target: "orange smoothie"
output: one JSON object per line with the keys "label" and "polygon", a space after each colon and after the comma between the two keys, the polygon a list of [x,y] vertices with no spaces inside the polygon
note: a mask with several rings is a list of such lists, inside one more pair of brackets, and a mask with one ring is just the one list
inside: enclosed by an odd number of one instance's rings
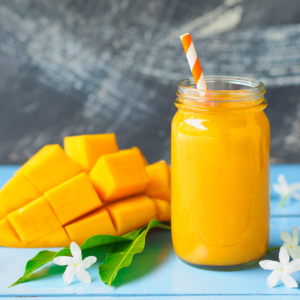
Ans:
{"label": "orange smoothie", "polygon": [[268,119],[263,111],[267,104],[264,98],[265,88],[261,82],[245,78],[223,77],[207,77],[206,79],[210,92],[205,94],[191,87],[193,80],[182,81],[178,86],[176,104],[178,111],[174,117],[172,125],[172,237],[174,248],[178,257],[188,263],[200,267],[225,270],[250,265],[265,255],[268,246],[269,230],[269,164],[270,130]]}

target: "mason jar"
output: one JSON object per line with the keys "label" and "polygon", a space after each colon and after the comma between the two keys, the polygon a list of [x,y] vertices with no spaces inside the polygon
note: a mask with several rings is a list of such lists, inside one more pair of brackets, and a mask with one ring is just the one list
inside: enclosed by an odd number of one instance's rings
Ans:
{"label": "mason jar", "polygon": [[269,232],[269,165],[270,131],[269,121],[264,112],[268,102],[264,99],[265,88],[262,82],[249,78],[225,76],[205,76],[208,91],[196,89],[194,79],[185,79],[178,83],[177,93],[175,104],[178,109],[172,121],[172,148],[171,152],[172,180],[172,238],[175,251],[178,257],[185,262],[194,266],[207,269],[230,270],[242,268],[258,262],[265,255],[268,246]]}

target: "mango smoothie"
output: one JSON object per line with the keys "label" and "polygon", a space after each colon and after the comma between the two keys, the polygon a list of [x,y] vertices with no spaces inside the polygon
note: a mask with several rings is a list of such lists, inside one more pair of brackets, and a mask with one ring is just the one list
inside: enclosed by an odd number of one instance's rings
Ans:
{"label": "mango smoothie", "polygon": [[268,119],[263,111],[267,104],[264,98],[265,89],[263,84],[256,80],[247,78],[210,76],[205,78],[210,92],[205,93],[194,88],[192,79],[181,81],[178,85],[176,104],[178,111],[174,117],[172,124],[172,149],[171,154],[172,164],[172,238],[175,251],[180,259],[195,266],[211,269],[229,270],[253,264],[265,255],[268,246],[269,230],[269,164],[270,130]]}

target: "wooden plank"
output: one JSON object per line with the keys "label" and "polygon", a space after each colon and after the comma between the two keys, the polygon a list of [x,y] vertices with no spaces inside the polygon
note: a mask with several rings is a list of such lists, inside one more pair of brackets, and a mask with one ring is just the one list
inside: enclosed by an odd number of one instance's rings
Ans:
{"label": "wooden plank", "polygon": [[[261,295],[266,296],[300,295],[300,289],[286,289],[281,283],[276,289],[268,289],[266,279],[270,272],[256,266],[251,269],[233,272],[217,272],[202,270],[190,267],[179,260],[173,251],[170,232],[156,230],[150,232],[144,252],[135,256],[132,265],[120,271],[118,276],[110,289],[102,283],[98,276],[97,264],[101,263],[105,257],[105,252],[98,253],[98,263],[89,269],[93,282],[89,284],[79,283],[77,279],[69,286],[65,286],[62,279],[64,268],[51,263],[35,273],[30,281],[8,289],[7,287],[21,276],[26,262],[37,253],[40,249],[22,249],[0,248],[0,263],[1,267],[0,278],[0,297],[37,296],[58,297],[81,296],[91,297],[98,296],[133,296],[137,297],[148,296],[221,296]],[[291,217],[287,218],[271,218],[271,225],[270,246],[280,246],[282,242],[279,237],[281,231],[291,228],[299,223],[299,219]],[[278,259],[278,252],[275,251],[267,256],[268,259]],[[300,283],[300,271],[293,276]],[[84,255],[91,255],[93,251],[89,250]]]}

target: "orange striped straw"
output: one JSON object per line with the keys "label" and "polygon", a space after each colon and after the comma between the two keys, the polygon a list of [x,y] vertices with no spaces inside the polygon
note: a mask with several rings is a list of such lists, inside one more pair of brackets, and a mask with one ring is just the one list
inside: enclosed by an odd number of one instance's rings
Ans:
{"label": "orange striped straw", "polygon": [[202,70],[192,39],[190,34],[188,33],[187,33],[180,36],[185,53],[196,85],[197,89],[203,90],[207,90],[208,89],[206,84]]}

